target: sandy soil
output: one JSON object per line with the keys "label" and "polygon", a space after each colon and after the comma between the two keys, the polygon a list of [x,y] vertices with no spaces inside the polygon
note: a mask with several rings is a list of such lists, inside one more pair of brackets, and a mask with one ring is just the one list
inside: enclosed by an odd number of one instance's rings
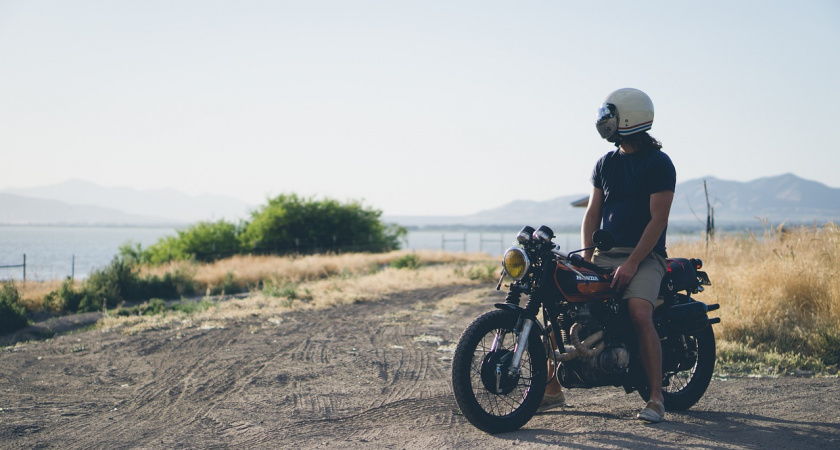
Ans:
{"label": "sandy soil", "polygon": [[666,424],[646,425],[632,418],[643,403],[636,393],[627,395],[619,388],[573,390],[568,394],[575,407],[536,416],[520,431],[492,437],[473,428],[460,414],[452,396],[449,380],[451,349],[468,322],[502,297],[488,291],[486,305],[460,307],[454,316],[442,317],[433,315],[436,300],[475,288],[468,285],[397,293],[385,301],[339,307],[318,313],[292,313],[271,322],[256,317],[219,328],[153,331],[133,336],[97,331],[76,332],[5,348],[0,352],[0,448],[344,448],[546,448],[558,446],[570,448],[840,448],[840,378],[714,379],[705,397],[691,411],[669,414]]}

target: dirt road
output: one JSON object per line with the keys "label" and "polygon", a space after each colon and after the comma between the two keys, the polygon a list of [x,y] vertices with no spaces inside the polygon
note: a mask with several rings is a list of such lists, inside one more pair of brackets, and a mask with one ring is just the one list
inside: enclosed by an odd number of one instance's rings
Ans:
{"label": "dirt road", "polygon": [[352,304],[317,313],[289,313],[278,320],[252,319],[227,323],[224,327],[152,331],[130,337],[112,332],[85,331],[5,348],[0,355],[0,448],[409,448],[545,448],[559,446],[571,448],[840,448],[840,378],[729,379],[713,381],[705,398],[689,412],[669,414],[667,423],[646,426],[632,418],[642,404],[637,394],[625,395],[620,388],[570,391],[574,408],[538,415],[520,431],[492,437],[475,429],[461,416],[452,397],[449,376],[451,348],[468,321],[501,298],[489,291],[485,305],[460,307],[454,317],[433,315],[436,300],[472,289],[471,285],[399,293],[384,301]]}

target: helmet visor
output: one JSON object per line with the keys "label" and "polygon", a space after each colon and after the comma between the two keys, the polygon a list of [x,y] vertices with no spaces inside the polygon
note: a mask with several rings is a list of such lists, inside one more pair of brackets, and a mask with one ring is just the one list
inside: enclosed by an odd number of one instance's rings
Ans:
{"label": "helmet visor", "polygon": [[598,110],[596,122],[596,128],[601,137],[608,140],[617,136],[618,122],[618,117],[615,105],[607,103],[604,103]]}

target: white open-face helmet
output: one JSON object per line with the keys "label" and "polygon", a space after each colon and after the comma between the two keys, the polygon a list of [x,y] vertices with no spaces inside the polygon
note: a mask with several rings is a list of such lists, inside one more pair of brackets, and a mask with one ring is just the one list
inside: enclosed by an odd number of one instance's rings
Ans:
{"label": "white open-face helmet", "polygon": [[654,109],[653,104],[649,96],[640,90],[631,88],[622,88],[611,93],[599,109],[596,122],[596,127],[601,137],[610,142],[619,142],[622,137],[645,131],[651,129],[654,117]]}

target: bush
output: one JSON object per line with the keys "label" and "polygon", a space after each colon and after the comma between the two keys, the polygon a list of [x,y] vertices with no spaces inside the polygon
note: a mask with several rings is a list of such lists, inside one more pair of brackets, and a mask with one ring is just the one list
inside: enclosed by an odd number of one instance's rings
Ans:
{"label": "bush", "polygon": [[68,276],[57,291],[53,291],[47,294],[44,299],[44,306],[46,310],[60,313],[63,312],[76,312],[84,295],[83,291],[76,291],[74,287],[74,281]]}
{"label": "bush", "polygon": [[210,262],[240,253],[241,249],[239,238],[239,230],[236,225],[224,220],[216,222],[200,222],[185,229],[177,231],[177,237],[168,236],[160,239],[157,243],[142,251],[139,246],[135,249],[129,244],[125,244],[120,250],[124,255],[133,256],[139,252],[143,261],[155,264],[160,264],[175,260],[194,260],[204,262]]}
{"label": "bush", "polygon": [[234,294],[246,290],[240,285],[233,272],[226,272],[220,284],[208,288],[209,294],[214,295]]}
{"label": "bush", "polygon": [[223,220],[216,222],[200,222],[186,229],[177,231],[177,236],[166,236],[145,250],[138,244],[127,242],[120,247],[120,254],[124,260],[131,263],[140,262],[158,265],[176,260],[190,260],[209,262],[243,253],[270,254],[282,255],[295,253],[304,254],[335,252],[385,252],[400,248],[399,241],[408,233],[404,227],[392,224],[386,225],[380,219],[383,212],[365,207],[358,202],[350,202],[343,204],[331,199],[317,200],[299,197],[293,193],[269,199],[267,205],[252,213],[251,221],[240,226]]}
{"label": "bush", "polygon": [[240,239],[246,251],[264,254],[274,254],[340,252],[384,252],[399,248],[399,239],[407,233],[405,228],[393,225],[387,226],[380,221],[381,211],[366,208],[356,201],[342,204],[337,201],[328,199],[317,201],[312,198],[304,199],[294,194],[288,194],[269,199],[267,205],[253,213],[250,221],[245,227]]}
{"label": "bush", "polygon": [[197,302],[193,301],[188,301],[176,302],[168,307],[163,299],[153,298],[139,305],[125,308],[119,308],[117,312],[117,316],[148,316],[165,314],[168,311],[174,311],[186,314],[191,314],[204,311],[212,307],[216,306],[216,303],[205,299]]}
{"label": "bush", "polygon": [[407,254],[392,261],[390,266],[397,269],[401,269],[405,268],[410,269],[415,269],[419,267],[420,263],[420,259],[417,254],[411,253],[412,254]]}
{"label": "bush", "polygon": [[20,304],[21,299],[18,290],[12,282],[4,282],[0,290],[0,334],[6,334],[17,330],[26,327],[28,323],[25,310]]}
{"label": "bush", "polygon": [[133,288],[138,284],[139,278],[132,264],[124,262],[120,257],[115,257],[107,268],[95,271],[85,282],[83,286],[83,294],[76,312],[87,312],[100,310],[104,308],[113,308],[122,300],[139,300],[139,298],[129,298]]}
{"label": "bush", "polygon": [[501,274],[501,270],[498,264],[484,264],[482,265],[475,265],[468,268],[467,267],[466,274],[469,279],[475,281],[488,281],[497,282]]}
{"label": "bush", "polygon": [[153,298],[146,302],[129,308],[120,308],[117,312],[117,316],[143,315],[148,316],[162,314],[167,310],[166,304],[164,300],[157,298]]}
{"label": "bush", "polygon": [[130,285],[129,291],[124,293],[123,297],[125,300],[134,301],[156,298],[169,299],[174,299],[193,294],[196,292],[196,284],[191,274],[179,270],[172,272],[167,272],[161,276],[155,275],[148,275],[143,278],[139,278]]}
{"label": "bush", "polygon": [[192,274],[182,270],[168,272],[161,276],[155,275],[140,276],[135,265],[116,256],[107,267],[93,272],[77,290],[69,276],[59,289],[48,294],[45,299],[45,304],[50,310],[68,312],[83,312],[98,311],[104,308],[113,308],[123,301],[138,301],[157,298],[174,299],[195,293],[195,282]]}

